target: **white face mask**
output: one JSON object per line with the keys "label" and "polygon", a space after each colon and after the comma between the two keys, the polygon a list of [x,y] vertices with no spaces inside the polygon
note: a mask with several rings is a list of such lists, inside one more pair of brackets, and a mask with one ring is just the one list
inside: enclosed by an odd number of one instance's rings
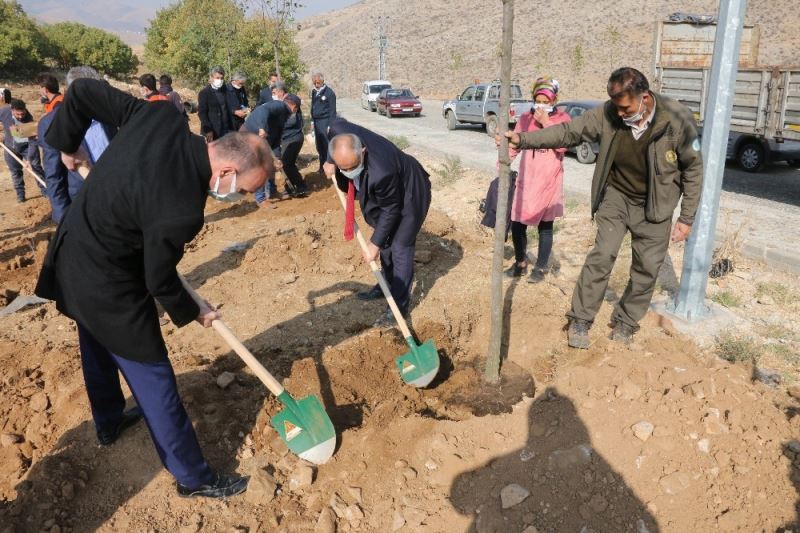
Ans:
{"label": "white face mask", "polygon": [[638,125],[641,121],[644,114],[644,110],[642,109],[643,103],[643,96],[640,101],[639,107],[637,113],[628,117],[623,117],[622,120],[625,125],[629,127],[634,127]]}
{"label": "white face mask", "polygon": [[554,107],[548,104],[544,103],[534,103],[534,110],[539,110],[539,109],[543,110],[547,113],[551,113],[554,109]]}
{"label": "white face mask", "polygon": [[357,167],[348,171],[340,171],[344,176],[352,180],[358,177],[362,172],[364,168],[363,165],[363,160]]}
{"label": "white face mask", "polygon": [[228,193],[222,194],[218,192],[221,178],[221,174],[217,176],[213,189],[208,191],[209,196],[219,201],[230,202],[237,202],[243,199],[244,195],[238,192],[236,186],[237,174],[234,173],[233,177]]}
{"label": "white face mask", "polygon": [[223,86],[224,80],[222,79],[212,79],[211,84],[214,89],[219,89]]}

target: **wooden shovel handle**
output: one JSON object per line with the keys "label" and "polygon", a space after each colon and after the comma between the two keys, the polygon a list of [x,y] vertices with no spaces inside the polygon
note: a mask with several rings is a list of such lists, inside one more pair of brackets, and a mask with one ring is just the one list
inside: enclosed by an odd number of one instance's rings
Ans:
{"label": "wooden shovel handle", "polygon": [[[379,284],[404,338],[411,338],[411,333],[392,295],[388,285],[377,262],[372,260],[369,265]],[[354,229],[355,235],[364,253],[368,251],[367,243],[363,235],[360,231],[357,223],[354,222]],[[333,187],[344,209],[346,210],[346,200],[344,194],[339,188],[334,177],[330,177],[333,181]]]}
{"label": "wooden shovel handle", "polygon": [[26,167],[23,161],[10,149],[3,143],[0,143],[3,147],[12,157],[14,159],[26,170],[37,180],[42,187],[46,187],[46,184],[43,178],[30,168]]}
{"label": "wooden shovel handle", "polygon": [[[213,320],[212,326],[271,392],[276,397],[284,392],[284,388],[264,367],[233,333],[222,320]],[[202,306],[206,305],[203,300],[188,283],[184,277],[179,274],[179,277],[184,287],[198,305]]]}

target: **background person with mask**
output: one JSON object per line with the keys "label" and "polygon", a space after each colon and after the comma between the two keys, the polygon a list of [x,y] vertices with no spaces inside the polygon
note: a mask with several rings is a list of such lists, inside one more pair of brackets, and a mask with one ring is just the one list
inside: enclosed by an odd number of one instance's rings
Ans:
{"label": "background person with mask", "polygon": [[221,66],[214,66],[209,72],[209,84],[198,93],[198,115],[201,125],[201,133],[209,142],[220,138],[229,132],[233,131],[232,114],[228,104],[227,91],[224,81],[225,71]]}
{"label": "background person with mask", "polygon": [[237,70],[232,77],[230,82],[227,87],[228,105],[232,114],[231,118],[233,126],[233,131],[238,131],[241,127],[246,117],[249,112],[248,97],[247,91],[245,87],[246,81],[246,76]]}

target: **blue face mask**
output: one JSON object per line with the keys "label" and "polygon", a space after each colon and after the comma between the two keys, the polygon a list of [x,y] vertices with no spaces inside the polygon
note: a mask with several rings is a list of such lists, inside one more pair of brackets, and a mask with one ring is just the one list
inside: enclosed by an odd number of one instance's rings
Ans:
{"label": "blue face mask", "polygon": [[215,183],[214,188],[208,191],[209,196],[216,200],[226,202],[236,202],[240,201],[244,198],[243,194],[238,192],[236,186],[237,175],[235,172],[228,192],[223,194],[218,192],[221,178],[221,174],[217,176]]}
{"label": "blue face mask", "polygon": [[341,170],[341,173],[347,178],[352,180],[358,177],[362,173],[364,168],[363,166],[363,162],[361,162],[358,167],[355,168],[348,171]]}

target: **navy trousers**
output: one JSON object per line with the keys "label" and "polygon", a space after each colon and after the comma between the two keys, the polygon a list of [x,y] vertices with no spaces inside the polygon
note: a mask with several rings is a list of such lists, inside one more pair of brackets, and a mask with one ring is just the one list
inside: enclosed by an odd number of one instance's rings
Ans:
{"label": "navy trousers", "polygon": [[[37,142],[32,141],[22,143],[13,143],[12,151],[16,154],[18,158],[29,162],[33,171],[40,176],[44,176],[44,169],[42,168],[40,155]],[[25,199],[25,192],[24,173],[22,165],[3,149],[5,161],[9,169],[16,194],[18,199]],[[45,192],[37,180],[36,182],[44,196]]]}
{"label": "navy trousers", "polygon": [[327,134],[327,130],[329,126],[330,120],[329,118],[322,118],[318,119],[314,119],[314,132],[316,148],[319,155],[320,170],[323,164],[327,161],[328,155],[328,148],[329,140]]}
{"label": "navy trousers", "polygon": [[405,246],[395,243],[380,250],[380,260],[383,273],[390,288],[391,293],[403,315],[408,313],[410,301],[410,296],[414,272],[414,264],[415,246]]}
{"label": "navy trousers", "polygon": [[192,425],[179,396],[174,372],[169,361],[153,363],[142,363],[125,359],[109,351],[96,340],[86,328],[77,323],[82,365],[85,383],[95,425],[99,428],[113,426],[120,422],[125,407],[125,399],[120,385],[119,372],[121,372],[142,412],[158,454],[165,468],[183,485],[193,488],[214,482],[214,475],[204,458]]}

